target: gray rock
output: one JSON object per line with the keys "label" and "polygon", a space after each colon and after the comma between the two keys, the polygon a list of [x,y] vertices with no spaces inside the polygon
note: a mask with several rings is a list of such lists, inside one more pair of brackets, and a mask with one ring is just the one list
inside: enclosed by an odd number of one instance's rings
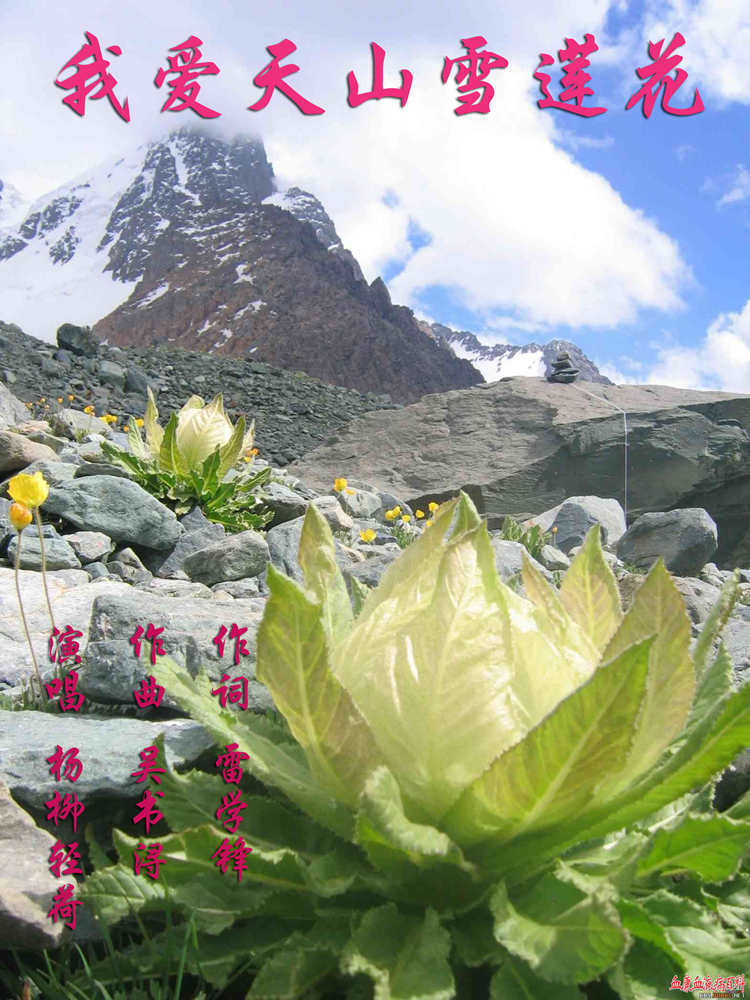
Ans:
{"label": "gray rock", "polygon": [[[153,578],[149,580],[135,585],[136,589],[145,593],[154,594],[165,597],[211,599],[213,595],[212,590],[203,584],[186,580]],[[256,586],[256,594],[246,596],[257,596],[257,590]]]}
{"label": "gray rock", "polygon": [[721,640],[724,644],[732,660],[735,673],[741,673],[750,667],[750,622],[731,617],[725,626],[721,634]]}
{"label": "gray rock", "polygon": [[130,366],[125,373],[125,378],[124,387],[126,392],[131,393],[135,393],[145,396],[150,385],[155,396],[158,391],[158,385],[149,381],[146,375],[138,368],[134,366]]}
{"label": "gray rock", "polygon": [[327,522],[333,532],[352,528],[354,524],[353,519],[349,515],[345,513],[335,496],[329,495],[325,495],[315,498],[312,502]]}
{"label": "gray rock", "polygon": [[[298,518],[293,521],[287,522],[271,529],[267,532],[266,539],[270,556],[270,561],[274,567],[300,583],[304,582],[304,576],[298,562],[297,556],[304,518]],[[337,565],[343,572],[357,561],[354,555],[338,539],[334,539]]]}
{"label": "gray rock", "polygon": [[[539,561],[548,571],[565,571],[570,567],[571,561],[565,553],[559,549],[551,545],[547,544],[542,547]],[[616,563],[616,558],[613,557]]]}
{"label": "gray rock", "polygon": [[[139,754],[163,732],[165,756],[171,767],[185,770],[214,745],[214,741],[197,722],[181,719],[155,723],[114,717],[103,719],[85,715],[34,713],[34,726],[29,725],[29,712],[4,712],[3,717],[4,737],[0,753],[0,776],[6,783],[15,799],[24,807],[39,809],[58,792],[74,791],[84,805],[92,804],[97,797],[135,801],[143,792],[144,784],[132,776],[141,760]],[[46,758],[55,753],[55,747],[78,748],[82,771],[74,783],[64,779],[57,781]],[[80,820],[77,833],[82,833]]]}
{"label": "gray rock", "polygon": [[181,523],[186,532],[177,542],[164,552],[141,550],[139,554],[145,566],[156,576],[167,579],[178,579],[187,580],[188,576],[184,568],[184,560],[192,554],[214,544],[218,544],[225,538],[225,529],[223,525],[209,522],[200,511],[203,525],[197,529],[193,526],[202,522],[197,516],[187,515],[182,519]]}
{"label": "gray rock", "polygon": [[56,878],[48,866],[57,838],[38,828],[31,817],[11,798],[8,786],[0,779],[0,869],[4,873],[0,885],[0,931],[4,949],[18,948],[35,950],[58,948],[69,932],[63,920],[52,921],[48,916],[59,887],[70,880],[65,877]]}
{"label": "gray rock", "polygon": [[114,544],[107,534],[102,532],[88,531],[82,531],[65,535],[64,539],[73,549],[83,565],[96,561],[108,556],[114,549]]}
{"label": "gray rock", "polygon": [[110,575],[115,576],[131,584],[147,582],[152,579],[152,574],[147,570],[134,568],[115,559],[108,561],[107,566]]}
{"label": "gray rock", "polygon": [[633,523],[619,541],[616,554],[624,562],[645,570],[650,568],[659,557],[663,557],[666,568],[674,574],[685,577],[697,577],[703,567],[717,550],[717,525],[705,510],[696,507],[682,510],[646,514]]}
{"label": "gray rock", "polygon": [[40,459],[52,462],[57,462],[57,453],[46,445],[34,442],[22,435],[5,430],[0,430],[0,472],[14,472],[20,470],[24,470],[33,462]]}
{"label": "gray rock", "polygon": [[[750,555],[750,519],[747,508],[747,470],[750,466],[750,395],[697,391],[659,386],[606,386],[586,383],[586,394],[575,385],[552,385],[545,380],[520,376],[463,390],[431,394],[402,409],[376,411],[351,421],[330,440],[291,465],[289,471],[314,488],[329,491],[334,478],[345,471],[352,487],[366,481],[425,510],[427,500],[449,498],[463,488],[476,501],[480,513],[516,514],[534,503],[533,514],[547,510],[573,496],[594,495],[623,499],[624,444],[623,417],[612,404],[626,411],[628,427],[628,520],[650,511],[686,506],[706,508],[719,527],[720,548],[715,561],[721,566],[750,565],[738,552]],[[742,426],[718,423],[731,417]]]}
{"label": "gray rock", "polygon": [[277,525],[304,515],[308,505],[309,500],[303,498],[286,486],[270,481],[263,489],[265,505],[274,512],[273,520],[269,523],[269,527]]}
{"label": "gray rock", "polygon": [[[135,704],[133,692],[150,673],[152,650],[145,636],[149,623],[164,630],[159,635],[165,653],[194,677],[202,666],[212,680],[219,680],[223,673],[249,678],[249,705],[252,710],[266,710],[274,706],[266,687],[255,680],[255,637],[262,617],[264,604],[262,600],[242,602],[241,609],[227,611],[227,605],[201,598],[165,597],[131,588],[116,593],[102,590],[92,610],[88,642],[81,667],[79,689],[92,700],[104,703]],[[244,636],[249,654],[239,656],[240,664],[234,664],[235,640],[229,640],[228,632],[235,623],[241,628],[249,628]],[[214,640],[223,626],[227,627],[226,647],[222,658]],[[136,656],[135,646],[130,641],[139,625],[144,628],[140,656]],[[167,691],[161,704],[167,707],[178,707]],[[153,655],[158,657],[158,645]]]}
{"label": "gray rock", "polygon": [[401,549],[387,551],[381,551],[364,562],[349,566],[342,572],[348,585],[351,579],[355,578],[361,583],[369,587],[377,586],[388,568],[401,555]]}
{"label": "gray rock", "polygon": [[122,541],[157,549],[167,549],[177,541],[183,530],[174,513],[132,481],[108,476],[93,476],[75,480],[52,489],[44,505],[44,511],[60,515],[77,527],[86,530],[102,531],[115,541]]}
{"label": "gray rock", "polygon": [[210,589],[214,594],[221,592],[225,593],[233,598],[240,599],[254,598],[260,596],[260,585],[257,577],[251,577],[243,580],[227,581],[223,581],[213,585]]}
{"label": "gray rock", "polygon": [[381,501],[377,494],[371,491],[352,488],[352,494],[344,490],[336,494],[338,502],[344,511],[354,518],[373,518],[378,511],[382,511]]}
{"label": "gray rock", "polygon": [[[44,543],[45,565],[48,570],[81,569],[81,563],[72,547],[61,537],[45,538]],[[41,544],[37,533],[28,531],[24,533],[21,546],[20,565],[21,569],[41,571],[42,565]],[[15,566],[18,544],[18,536],[13,536],[8,546],[8,558]]]}
{"label": "gray rock", "polygon": [[[569,497],[561,504],[533,518],[533,522],[546,534],[556,527],[555,542],[558,549],[567,554],[576,546],[583,544],[588,533],[595,524],[600,524],[602,544],[615,544],[625,532],[627,527],[623,509],[617,500],[603,498],[596,496]],[[524,526],[528,526],[530,522],[526,522]]]}
{"label": "gray rock", "polygon": [[43,477],[50,487],[59,485],[65,482],[71,481],[75,476],[77,466],[70,463],[66,463],[54,460],[42,459],[37,459],[24,469],[24,473],[31,475],[38,471],[42,472]]}
{"label": "gray rock", "polygon": [[126,374],[124,369],[118,364],[114,362],[106,360],[101,360],[99,366],[99,370],[98,374],[100,382],[113,386],[120,390],[124,388]]}
{"label": "gray rock", "polygon": [[104,462],[94,462],[86,461],[83,455],[84,460],[84,464],[76,468],[74,478],[80,479],[85,477],[106,475],[118,478],[126,479],[130,478],[128,472],[121,467]]}
{"label": "gray rock", "polygon": [[194,552],[183,560],[183,568],[191,580],[196,580],[210,586],[221,581],[234,580],[257,576],[264,570],[269,560],[269,550],[267,542],[259,532],[252,530],[247,530],[231,536],[220,542]]}
{"label": "gray rock", "polygon": [[55,426],[59,428],[70,439],[74,439],[76,430],[85,433],[97,432],[103,434],[108,431],[108,424],[96,416],[86,414],[78,410],[64,408],[56,416]]}
{"label": "gray rock", "polygon": [[101,345],[98,337],[90,329],[77,326],[67,323],[59,327],[57,331],[57,341],[58,347],[80,356],[96,355]]}
{"label": "gray rock", "polygon": [[502,582],[505,583],[522,572],[523,560],[523,553],[527,556],[533,565],[549,583],[553,582],[552,574],[545,567],[535,560],[521,543],[517,542],[504,540],[496,536],[491,536],[491,542],[495,555],[495,565]]}
{"label": "gray rock", "polygon": [[0,430],[9,427],[14,427],[28,419],[29,413],[27,407],[8,390],[5,385],[0,384]]}
{"label": "gray rock", "polygon": [[[0,567],[0,684],[17,685],[33,673],[33,666],[26,637],[18,608],[12,569]],[[48,587],[55,620],[59,628],[70,626],[84,633],[79,642],[84,649],[87,638],[92,606],[97,596],[103,593],[133,592],[127,584],[108,579],[96,581],[83,586],[72,586],[67,575],[76,571],[67,570],[58,575],[54,572],[48,574]],[[22,599],[30,632],[35,641],[37,656],[45,649],[51,632],[49,614],[38,571],[21,570],[19,575]]]}
{"label": "gray rock", "polygon": [[98,579],[109,578],[111,575],[106,565],[98,562],[93,562],[88,565],[86,569],[92,581]]}
{"label": "gray rock", "polygon": [[707,619],[720,594],[720,589],[696,578],[687,578],[673,577],[673,581],[685,600],[686,609],[692,622],[696,624],[703,624]]}

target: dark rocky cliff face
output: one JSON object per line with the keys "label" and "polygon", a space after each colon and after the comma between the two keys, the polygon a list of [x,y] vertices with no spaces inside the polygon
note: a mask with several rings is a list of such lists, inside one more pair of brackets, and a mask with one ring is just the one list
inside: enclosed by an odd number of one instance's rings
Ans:
{"label": "dark rocky cliff face", "polygon": [[326,248],[312,225],[273,205],[247,205],[244,200],[227,199],[219,205],[193,205],[190,213],[174,215],[148,245],[121,251],[122,267],[137,259],[144,276],[127,301],[93,327],[109,344],[125,347],[170,340],[182,348],[265,361],[279,367],[301,371],[325,381],[366,392],[388,393],[396,402],[414,402],[424,394],[466,387],[484,381],[469,362],[455,358],[422,331],[408,308],[392,305],[385,285],[379,278],[369,287],[347,259]]}

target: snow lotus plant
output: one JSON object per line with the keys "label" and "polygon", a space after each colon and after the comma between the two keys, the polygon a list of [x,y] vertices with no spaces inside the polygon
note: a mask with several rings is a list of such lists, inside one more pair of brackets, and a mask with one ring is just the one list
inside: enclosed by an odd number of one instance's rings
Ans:
{"label": "snow lotus plant", "polygon": [[208,519],[223,524],[232,531],[259,528],[271,519],[273,513],[263,510],[262,500],[254,495],[270,478],[268,467],[252,476],[252,456],[243,475],[226,482],[227,473],[253,448],[254,422],[246,433],[244,417],[240,416],[234,427],[225,412],[221,393],[208,405],[199,396],[191,396],[178,413],[174,411],[164,429],[158,423],[158,412],[152,391],[148,387],[148,402],[144,420],[145,442],[135,419],[129,421],[128,441],[131,451],[126,451],[106,442],[102,444],[102,450],[108,458],[129,471],[137,483],[157,498],[173,501],[176,514],[185,513],[197,502]]}
{"label": "snow lotus plant", "polygon": [[[269,596],[257,639],[257,678],[267,685],[284,720],[222,709],[204,672],[193,678],[164,656],[150,669],[160,684],[224,747],[233,744],[248,757],[242,765],[256,780],[243,791],[243,822],[230,836],[215,812],[233,786],[208,773],[165,774],[159,804],[173,833],[159,837],[165,862],[158,881],[132,872],[138,837],[114,833],[121,863],[96,871],[83,886],[82,897],[97,901],[110,921],[135,909],[158,910],[169,899],[199,923],[199,949],[187,961],[221,986],[239,962],[253,959],[257,973],[247,997],[374,997],[378,1000],[585,997],[579,986],[599,981],[624,999],[666,996],[676,975],[735,976],[750,968],[750,946],[743,930],[750,922],[750,796],[720,815],[711,806],[716,775],[750,742],[750,684],[734,693],[730,660],[716,640],[736,598],[737,580],[730,580],[691,654],[689,620],[680,594],[661,562],[654,567],[623,616],[615,580],[603,557],[596,526],[556,592],[525,559],[523,598],[499,581],[487,530],[466,494],[439,509],[432,526],[392,564],[377,587],[350,603],[329,527],[312,504],[306,514],[298,553],[305,587],[268,566]],[[213,859],[242,845],[250,846],[240,882],[231,862],[223,875]]]}

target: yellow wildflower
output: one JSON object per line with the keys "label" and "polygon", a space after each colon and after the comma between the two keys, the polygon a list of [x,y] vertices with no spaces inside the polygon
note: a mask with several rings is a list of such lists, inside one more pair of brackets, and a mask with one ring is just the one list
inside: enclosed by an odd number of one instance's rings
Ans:
{"label": "yellow wildflower", "polygon": [[144,419],[142,418],[136,418],[136,424],[139,428],[144,426]]}
{"label": "yellow wildflower", "polygon": [[344,492],[348,495],[354,495],[354,494],[356,491],[350,488],[346,488]]}
{"label": "yellow wildflower", "polygon": [[407,523],[411,520],[411,516],[409,515],[404,515],[401,517],[401,521]]}
{"label": "yellow wildflower", "polygon": [[559,531],[558,530],[557,526],[554,526],[552,529],[552,533],[555,534]]}
{"label": "yellow wildflower", "polygon": [[16,530],[20,532],[32,522],[32,513],[24,506],[18,503],[14,503],[10,506],[9,513],[9,518],[12,525]]}
{"label": "yellow wildflower", "polygon": [[254,447],[250,450],[250,454],[254,456],[258,454],[260,450],[256,447]]}
{"label": "yellow wildflower", "polygon": [[14,501],[29,509],[34,509],[44,503],[48,496],[49,488],[41,471],[37,471],[32,475],[20,473],[11,478],[8,487],[8,492]]}
{"label": "yellow wildflower", "polygon": [[46,397],[40,397],[40,398],[39,402],[44,403],[46,399]]}
{"label": "yellow wildflower", "polygon": [[95,411],[95,409],[93,405],[88,405],[90,406],[85,407],[83,411],[85,414],[90,415],[94,415]]}
{"label": "yellow wildflower", "polygon": [[423,511],[419,509],[415,511],[416,518],[419,519],[423,518],[425,516]]}
{"label": "yellow wildflower", "polygon": [[124,424],[122,430],[124,433],[128,433],[129,431],[129,425],[125,424],[125,426]]}
{"label": "yellow wildflower", "polygon": [[57,402],[61,404],[63,401],[63,397],[58,397]]}
{"label": "yellow wildflower", "polygon": [[392,509],[385,512],[385,518],[390,521],[393,520],[399,516],[401,512],[401,507],[397,506]]}
{"label": "yellow wildflower", "polygon": [[430,512],[434,512],[438,509],[439,505],[439,504],[433,501],[432,501],[428,504],[428,508]]}
{"label": "yellow wildflower", "polygon": [[360,537],[364,542],[368,543],[373,541],[376,536],[376,533],[373,529],[370,528],[360,531]]}
{"label": "yellow wildflower", "polygon": [[102,418],[107,424],[111,425],[117,422],[117,416],[110,414],[105,414]]}
{"label": "yellow wildflower", "polygon": [[73,401],[74,399],[74,395],[70,394],[68,396],[68,401]]}
{"label": "yellow wildflower", "polygon": [[337,492],[341,492],[346,489],[347,485],[347,479],[342,477],[335,479],[333,488]]}
{"label": "yellow wildflower", "polygon": [[432,526],[433,522],[433,520],[431,519],[429,519],[425,521],[425,527],[427,527]]}

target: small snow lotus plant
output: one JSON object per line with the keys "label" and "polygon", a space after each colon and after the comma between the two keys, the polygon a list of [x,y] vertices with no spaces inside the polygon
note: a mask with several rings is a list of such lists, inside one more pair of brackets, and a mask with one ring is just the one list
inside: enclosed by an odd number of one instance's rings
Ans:
{"label": "small snow lotus plant", "polygon": [[[177,514],[186,513],[197,502],[208,519],[225,525],[229,530],[238,531],[261,527],[273,517],[272,512],[265,510],[262,500],[257,494],[269,478],[270,468],[252,474],[254,423],[246,432],[244,416],[233,426],[224,410],[221,393],[207,405],[199,396],[191,396],[179,412],[174,411],[164,429],[158,423],[158,412],[152,391],[148,387],[148,402],[144,421],[139,421],[131,417],[128,426],[130,453],[107,442],[102,442],[102,450],[109,459],[129,471],[136,482],[154,496],[171,504]],[[226,475],[244,458],[247,464],[234,479]],[[145,441],[140,430],[142,424],[145,430]]]}
{"label": "small snow lotus plant", "polygon": [[160,805],[173,832],[161,837],[164,882],[132,873],[137,837],[115,833],[121,863],[93,873],[81,891],[115,920],[135,909],[158,910],[168,897],[201,927],[202,970],[219,984],[250,954],[258,971],[247,997],[368,996],[383,1000],[585,997],[579,986],[603,979],[623,999],[664,995],[678,974],[732,976],[750,968],[750,945],[744,932],[750,918],[750,795],[721,815],[711,806],[716,775],[750,742],[750,684],[734,693],[730,660],[716,640],[736,598],[737,580],[729,581],[691,654],[689,620],[679,591],[661,562],[654,567],[623,616],[615,580],[603,557],[598,526],[592,530],[557,592],[524,559],[524,598],[499,582],[488,531],[465,494],[436,511],[433,526],[403,552],[354,615],[328,526],[312,504],[307,510],[299,550],[304,586],[268,566],[269,594],[257,639],[257,678],[268,686],[283,720],[222,710],[203,671],[195,679],[164,656],[151,670],[170,695],[224,746],[248,755],[241,765],[270,790],[247,786],[242,822],[229,836],[216,811],[230,787],[209,774],[164,775]]}

